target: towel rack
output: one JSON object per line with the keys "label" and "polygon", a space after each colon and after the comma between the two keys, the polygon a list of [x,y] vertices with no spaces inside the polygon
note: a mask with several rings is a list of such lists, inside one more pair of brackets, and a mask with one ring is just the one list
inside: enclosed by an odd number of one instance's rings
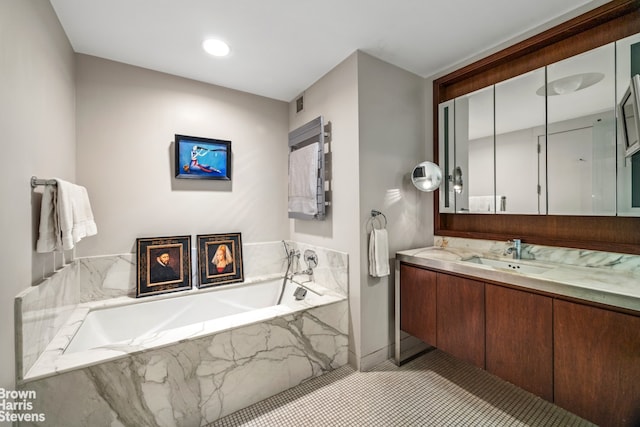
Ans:
{"label": "towel rack", "polygon": [[315,119],[290,132],[288,144],[290,153],[291,152],[317,142],[318,144],[318,164],[317,173],[316,196],[317,213],[314,215],[310,215],[299,212],[288,212],[288,218],[311,220],[324,220],[326,216],[326,207],[329,203],[326,198],[325,191],[325,143],[329,138],[331,133],[327,132],[323,116],[320,116]]}
{"label": "towel rack", "polygon": [[[371,210],[370,215],[371,215],[368,220],[367,223],[367,230],[369,225],[370,224],[372,228],[375,228],[375,222],[373,221],[377,221],[380,226],[380,228],[385,229],[387,226],[387,219],[385,215],[381,212],[377,210]],[[380,216],[382,216],[384,220],[383,224],[379,217]]]}
{"label": "towel rack", "polygon": [[37,186],[52,185],[57,185],[57,184],[56,180],[52,179],[46,180],[48,179],[39,179],[35,176],[32,176],[30,180],[31,186],[32,188],[36,188]]}

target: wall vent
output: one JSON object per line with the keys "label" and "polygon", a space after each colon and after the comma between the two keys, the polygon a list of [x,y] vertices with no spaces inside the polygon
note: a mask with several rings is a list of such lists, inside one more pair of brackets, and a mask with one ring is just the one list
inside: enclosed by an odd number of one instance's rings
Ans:
{"label": "wall vent", "polygon": [[303,111],[304,105],[304,94],[301,94],[296,100],[296,113]]}

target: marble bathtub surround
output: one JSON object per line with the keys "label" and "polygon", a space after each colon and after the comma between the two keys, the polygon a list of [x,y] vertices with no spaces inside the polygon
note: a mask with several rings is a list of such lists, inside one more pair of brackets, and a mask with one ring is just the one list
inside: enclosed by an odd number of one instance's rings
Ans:
{"label": "marble bathtub surround", "polygon": [[124,296],[135,297],[136,281],[136,258],[135,254],[123,254],[119,255],[88,257],[78,259],[81,288],[81,302],[87,302],[113,298]]}
{"label": "marble bathtub surround", "polygon": [[[173,295],[163,294],[147,297],[143,301],[122,297],[79,304],[63,326],[42,353],[37,361],[25,375],[23,381],[29,381],[124,357],[129,354],[169,345],[178,342],[197,338],[232,329],[244,325],[268,321],[295,312],[326,305],[345,300],[344,296],[315,283],[310,282],[303,285],[319,296],[318,300],[313,306],[306,300],[291,302],[284,306],[272,306],[179,327],[122,342],[107,345],[75,353],[64,353],[66,349],[90,311],[105,308],[133,305],[143,302],[148,302],[216,291],[225,289],[218,288],[194,289]],[[270,278],[264,276],[246,281],[241,286],[248,286]],[[280,277],[270,277],[278,281]]]}
{"label": "marble bathtub surround", "polygon": [[[80,264],[81,302],[86,302],[112,298],[120,296],[135,296],[136,280],[136,267],[135,254],[116,255],[82,258],[78,260]],[[282,240],[273,242],[243,244],[243,264],[244,274],[246,278],[284,274],[286,267],[286,254],[283,248]],[[314,270],[314,281],[321,283],[327,288],[347,294],[348,284],[348,257],[346,253],[334,251],[324,248],[287,241],[290,248],[297,249],[303,253],[305,249],[312,249],[317,253],[319,260],[318,265]],[[193,286],[197,287],[197,265],[194,261],[192,276],[194,280]],[[197,260],[197,251],[192,249],[192,260]],[[307,267],[301,259],[301,270]]]}
{"label": "marble bathtub surround", "polygon": [[[261,322],[127,355],[115,360],[23,383],[24,390],[35,390],[39,398],[34,404],[33,411],[47,414],[47,421],[55,425],[76,426],[101,425],[187,426],[203,425],[347,363],[348,341],[348,302],[343,300],[293,313],[275,316]],[[62,400],[52,396],[66,396]]]}
{"label": "marble bathtub surround", "polygon": [[[304,254],[305,250],[312,250],[318,255],[318,264],[313,270],[313,281],[320,283],[327,288],[344,295],[348,295],[348,255],[347,253],[330,250],[316,246],[304,244],[296,242],[287,241],[287,245],[293,249],[299,250],[301,254]],[[307,266],[302,256],[291,266],[294,272],[305,270]],[[295,280],[306,281],[306,276],[297,276]]]}
{"label": "marble bathtub surround", "polygon": [[534,267],[546,267],[542,272],[528,273],[512,271],[508,269],[477,264],[468,261],[476,257],[507,261],[513,261],[511,255],[504,255],[506,242],[489,241],[443,237],[436,237],[432,247],[397,252],[397,260],[451,272],[455,272],[483,279],[513,284],[533,289],[628,309],[640,311],[640,256],[561,248],[554,248],[523,243],[523,259],[516,262]]}
{"label": "marble bathtub surround", "polygon": [[32,286],[18,294],[14,300],[16,356],[16,372],[18,379],[22,378],[24,372],[30,369],[58,332],[61,327],[66,323],[80,301],[80,283],[78,279],[78,263],[72,263],[63,267],[50,277],[46,279],[37,286]]}
{"label": "marble bathtub surround", "polygon": [[[36,286],[30,287],[18,295],[15,300],[16,348],[16,367],[17,378],[20,382],[26,373],[49,345],[63,350],[66,342],[64,333],[59,336],[56,343],[51,342],[79,304],[96,302],[92,309],[103,305],[128,303],[135,299],[136,263],[134,254],[122,254],[79,258]],[[286,266],[286,257],[281,241],[243,244],[245,284],[283,276]],[[318,283],[326,283],[329,290],[346,296],[348,287],[347,262],[347,254],[322,248],[305,245],[301,249],[311,248],[319,255],[319,264],[315,271],[313,280]],[[171,294],[144,298],[172,298]],[[195,271],[197,267],[194,262],[194,279],[198,277]],[[199,292],[195,289],[186,292]],[[287,242],[294,246],[296,242]],[[196,260],[196,254],[191,258]]]}

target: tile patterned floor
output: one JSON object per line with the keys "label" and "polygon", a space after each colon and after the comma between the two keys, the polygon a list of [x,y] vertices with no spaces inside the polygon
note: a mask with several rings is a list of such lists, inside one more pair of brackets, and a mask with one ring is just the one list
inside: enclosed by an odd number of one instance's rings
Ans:
{"label": "tile patterned floor", "polygon": [[438,350],[433,350],[399,367],[388,361],[367,372],[358,372],[347,366],[312,380],[216,421],[209,427],[254,426],[261,427],[310,426],[370,427],[389,426],[559,426],[594,426],[588,422],[548,402],[510,384],[484,371],[464,363]]}

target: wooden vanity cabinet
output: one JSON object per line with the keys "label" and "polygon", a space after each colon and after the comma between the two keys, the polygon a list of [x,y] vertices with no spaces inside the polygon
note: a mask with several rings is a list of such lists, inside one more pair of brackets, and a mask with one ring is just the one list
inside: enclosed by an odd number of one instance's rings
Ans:
{"label": "wooden vanity cabinet", "polygon": [[432,271],[401,264],[400,269],[400,329],[418,338],[431,346],[436,346],[436,273]]}
{"label": "wooden vanity cabinet", "polygon": [[556,404],[599,425],[608,426],[640,426],[640,317],[562,300],[554,300],[554,399]]}
{"label": "wooden vanity cabinet", "polygon": [[484,369],[485,365],[485,314],[484,283],[477,281],[446,274],[437,273],[437,299],[436,303],[437,311],[436,327],[437,331],[437,347],[441,350]]}
{"label": "wooden vanity cabinet", "polygon": [[548,401],[553,401],[553,299],[549,297],[496,285],[486,284],[485,288],[486,314],[486,370]]}
{"label": "wooden vanity cabinet", "polygon": [[560,296],[542,294],[504,285],[483,282],[401,263],[400,271],[401,329],[446,352],[469,362],[590,421],[602,426],[640,426],[640,315],[572,301]]}

